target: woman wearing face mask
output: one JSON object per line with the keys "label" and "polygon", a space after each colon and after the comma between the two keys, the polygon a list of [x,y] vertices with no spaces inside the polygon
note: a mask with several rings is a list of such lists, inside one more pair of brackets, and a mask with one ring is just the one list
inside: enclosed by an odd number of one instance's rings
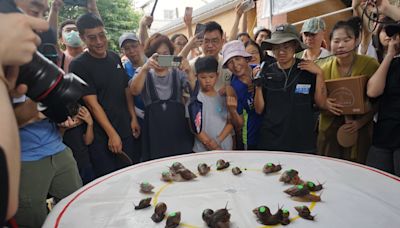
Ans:
{"label": "woman wearing face mask", "polygon": [[60,25],[58,33],[59,38],[60,42],[65,48],[62,55],[61,60],[61,67],[66,73],[69,72],[69,65],[73,58],[74,58],[80,54],[84,51],[83,43],[81,39],[80,38],[79,33],[76,26],[75,21],[71,20],[66,20]]}
{"label": "woman wearing face mask", "polygon": [[143,143],[142,160],[148,160],[188,153],[192,151],[193,145],[193,137],[189,129],[188,122],[185,117],[185,108],[183,102],[183,90],[189,86],[193,89],[196,79],[187,60],[183,58],[179,68],[164,67],[160,66],[158,59],[160,55],[173,55],[174,51],[174,47],[169,38],[156,32],[147,41],[145,45],[145,54],[149,58],[142,68],[138,69],[138,73],[130,84],[130,90],[132,94],[136,96],[141,94],[145,107],[145,114],[143,134]]}
{"label": "woman wearing face mask", "polygon": [[[355,161],[361,163],[365,163],[368,150],[371,144],[371,136],[372,120],[374,112],[372,111],[362,115],[354,115],[342,116],[342,105],[336,104],[334,99],[328,98],[327,103],[334,108],[327,112],[322,112],[320,120],[318,140],[318,150],[320,154],[333,157]],[[326,59],[320,65],[324,73],[325,79],[336,79],[345,77],[349,77],[365,75],[369,78],[377,69],[379,64],[376,60],[370,57],[356,54],[356,49],[360,34],[361,18],[355,17],[347,21],[340,21],[336,23],[330,35],[331,45],[331,52],[336,56]],[[344,147],[339,144],[337,138],[337,133],[342,124],[346,133],[351,136],[358,133],[358,137],[354,145],[350,147]]]}

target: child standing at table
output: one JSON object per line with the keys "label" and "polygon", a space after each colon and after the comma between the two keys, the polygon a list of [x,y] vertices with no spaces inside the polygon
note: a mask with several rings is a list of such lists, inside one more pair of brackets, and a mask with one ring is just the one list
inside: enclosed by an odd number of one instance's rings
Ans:
{"label": "child standing at table", "polygon": [[233,146],[232,135],[233,126],[230,122],[229,116],[226,105],[226,98],[222,96],[216,91],[215,86],[218,76],[218,61],[212,56],[199,58],[195,63],[195,67],[197,74],[197,78],[200,88],[197,98],[202,104],[202,129],[200,133],[196,135],[195,142],[193,148],[193,152],[201,152],[211,150],[231,150]]}

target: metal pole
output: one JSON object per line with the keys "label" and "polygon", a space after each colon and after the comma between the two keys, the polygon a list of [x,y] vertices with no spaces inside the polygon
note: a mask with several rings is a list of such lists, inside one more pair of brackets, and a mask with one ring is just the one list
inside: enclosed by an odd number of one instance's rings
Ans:
{"label": "metal pole", "polygon": [[271,0],[269,2],[270,8],[270,12],[269,12],[270,14],[269,17],[270,15],[269,20],[269,29],[272,30],[272,26],[273,12],[273,0]]}

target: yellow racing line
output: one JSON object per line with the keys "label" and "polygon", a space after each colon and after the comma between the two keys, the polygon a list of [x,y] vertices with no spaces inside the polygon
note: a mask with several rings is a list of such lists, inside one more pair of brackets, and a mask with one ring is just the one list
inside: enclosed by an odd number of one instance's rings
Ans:
{"label": "yellow racing line", "polygon": [[[158,199],[161,193],[168,187],[174,183],[172,182],[168,182],[170,183],[167,183],[158,190],[155,195],[153,199],[153,205],[155,205],[158,203]],[[180,223],[181,228],[182,227],[191,228],[201,228],[201,227],[188,224],[184,223]],[[260,226],[256,228],[272,228],[282,226],[280,225],[275,225],[273,226]],[[312,212],[312,211],[316,205],[316,202],[312,202],[309,207],[310,211]],[[256,171],[261,172],[263,171],[259,169],[255,169],[247,168],[243,170],[250,171]],[[291,218],[290,221],[292,222],[300,218],[300,216],[298,216]],[[222,171],[218,171],[218,172],[222,172],[225,170],[220,170]],[[316,195],[315,193],[311,193],[311,194]],[[198,173],[197,174],[198,176]]]}

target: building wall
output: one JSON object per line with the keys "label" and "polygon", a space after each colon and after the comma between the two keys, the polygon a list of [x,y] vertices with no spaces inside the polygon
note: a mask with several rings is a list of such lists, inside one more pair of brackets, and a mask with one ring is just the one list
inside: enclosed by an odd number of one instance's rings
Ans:
{"label": "building wall", "polygon": [[[234,9],[232,9],[227,11],[214,15],[206,19],[200,21],[197,23],[205,23],[209,21],[215,21],[221,25],[228,38],[233,24],[233,21],[235,17],[235,13]],[[248,13],[247,19],[248,17],[247,25],[248,31],[252,31],[252,28],[255,26],[256,22],[256,9],[251,9]],[[182,33],[186,35],[187,37],[187,29],[185,28],[180,28],[180,29],[166,33],[164,34],[170,36],[177,33]],[[192,25],[193,33],[195,30],[195,24]],[[241,31],[241,21],[239,24],[239,31]]]}
{"label": "building wall", "polygon": [[[336,11],[346,8],[346,7],[341,0],[325,0],[325,1],[318,3],[299,9],[286,13],[278,15],[274,15],[272,22],[273,27],[280,24],[287,23],[294,23],[302,21],[312,17],[316,17],[322,15]],[[352,16],[351,11],[348,11],[336,14],[323,18],[327,26],[325,38],[329,46],[329,34],[335,23],[340,20],[346,20]],[[269,0],[262,1],[258,1],[257,9],[258,15],[257,19],[258,25],[262,25],[268,28],[269,26],[269,17],[263,18],[262,14],[264,7],[265,2],[269,2]],[[297,30],[300,31],[302,26],[302,23],[296,25]]]}

